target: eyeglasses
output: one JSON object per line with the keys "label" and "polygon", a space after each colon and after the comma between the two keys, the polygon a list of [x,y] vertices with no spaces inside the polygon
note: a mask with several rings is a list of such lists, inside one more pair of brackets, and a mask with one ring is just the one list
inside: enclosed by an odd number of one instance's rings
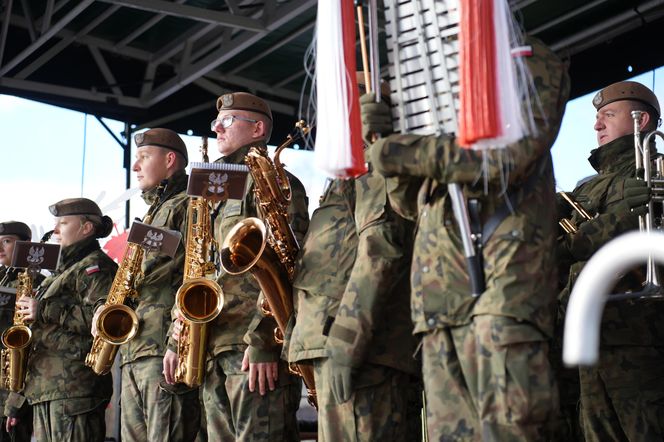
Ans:
{"label": "eyeglasses", "polygon": [[214,132],[217,126],[217,125],[221,125],[222,128],[227,129],[233,124],[234,120],[238,120],[250,122],[254,123],[258,122],[258,120],[241,117],[233,115],[227,115],[220,119],[216,119],[211,121],[211,130]]}

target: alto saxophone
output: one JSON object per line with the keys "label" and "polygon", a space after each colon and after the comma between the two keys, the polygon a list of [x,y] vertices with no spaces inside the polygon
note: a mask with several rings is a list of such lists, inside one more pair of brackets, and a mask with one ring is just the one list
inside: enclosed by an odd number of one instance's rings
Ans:
{"label": "alto saxophone", "polygon": [[[295,140],[290,135],[287,140],[276,149],[273,163],[269,157],[265,148],[252,147],[245,160],[255,183],[254,189],[259,215],[264,219],[248,218],[235,225],[227,235],[221,249],[221,264],[228,274],[237,275],[250,270],[260,286],[268,305],[260,306],[264,314],[273,316],[279,328],[275,332],[275,340],[279,341],[284,334],[290,317],[294,310],[291,284],[299,247],[288,220],[288,208],[291,198],[291,190],[289,180],[279,159],[280,152]],[[309,402],[317,408],[315,384],[312,365],[294,364],[289,367],[292,372],[302,377],[308,392]]]}
{"label": "alto saxophone", "polygon": [[[0,388],[14,392],[18,392],[22,390],[24,386],[28,356],[32,339],[32,331],[25,323],[23,316],[16,306],[13,318],[13,325],[2,334],[2,343],[5,347],[1,352],[1,360],[0,364],[1,370],[0,377],[1,375]],[[16,302],[22,296],[33,297],[33,280],[28,269],[18,275],[18,284],[16,294]]]}
{"label": "alto saxophone", "polygon": [[[131,340],[137,334],[139,321],[137,315],[124,301],[128,298],[137,298],[135,282],[140,273],[143,254],[143,248],[138,244],[128,242],[122,260],[115,276],[106,301],[102,307],[96,320],[97,334],[94,338],[90,352],[86,356],[85,365],[91,368],[97,375],[106,375],[111,369],[119,346]],[[150,207],[143,222],[147,224],[151,222],[153,214],[161,200],[161,196],[165,188],[165,182],[161,182],[157,190],[158,198]]]}
{"label": "alto saxophone", "polygon": [[175,373],[175,381],[193,387],[199,387],[203,381],[208,329],[206,324],[218,316],[223,307],[224,301],[222,289],[215,281],[205,277],[215,270],[214,263],[209,260],[210,251],[215,243],[212,234],[211,221],[208,201],[203,198],[192,197],[189,201],[188,212],[188,230],[186,240],[186,251],[183,283],[176,293],[175,302],[178,310],[184,318],[183,324],[178,343],[178,361]]}
{"label": "alto saxophone", "polygon": [[[32,340],[32,331],[26,324],[23,316],[15,303],[15,309],[12,326],[5,330],[1,338],[2,343],[5,348],[0,352],[0,388],[14,392],[20,392],[24,387],[28,357]],[[22,296],[33,297],[33,283],[35,275],[40,269],[34,267],[29,267],[18,275],[18,283],[15,298],[16,304]],[[51,230],[45,233],[39,242],[46,243],[55,231]]]}

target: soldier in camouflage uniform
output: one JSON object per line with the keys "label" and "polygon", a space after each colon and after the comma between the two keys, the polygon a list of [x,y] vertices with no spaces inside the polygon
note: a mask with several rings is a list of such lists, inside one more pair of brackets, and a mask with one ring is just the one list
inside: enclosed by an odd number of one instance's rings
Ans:
{"label": "soldier in camouflage uniform", "polygon": [[[142,276],[136,280],[137,297],[135,309],[139,320],[138,333],[131,341],[121,347],[122,381],[121,408],[122,428],[121,435],[123,441],[194,441],[198,430],[200,415],[198,391],[182,385],[172,386],[165,382],[163,359],[168,344],[168,331],[171,325],[171,314],[177,289],[182,285],[185,249],[181,243],[172,258],[161,252],[146,252],[141,266]],[[167,129],[157,128],[135,135],[137,150],[133,169],[136,173],[144,201],[151,206],[152,219],[150,224],[157,227],[186,233],[188,199],[186,191],[188,177],[184,170],[188,162],[188,156],[185,144],[176,133]]]}
{"label": "soldier in camouflage uniform", "polygon": [[[1,291],[5,288],[16,289],[18,282],[18,275],[21,270],[9,267],[12,260],[14,245],[17,240],[30,241],[32,236],[30,228],[25,223],[14,221],[0,223],[0,335],[13,324],[15,305],[15,294]],[[4,414],[7,418],[0,429],[0,440],[10,440],[13,431],[13,440],[20,442],[29,442],[32,434],[32,409],[22,396],[0,389],[0,404],[4,409]],[[37,274],[32,286],[37,287],[44,278],[42,274]],[[23,406],[17,409],[13,405],[23,402]],[[8,396],[12,396],[11,400],[7,401]]]}
{"label": "soldier in camouflage uniform", "polygon": [[[535,39],[530,39],[533,53],[525,59],[537,87],[530,103],[538,132],[502,149],[478,151],[460,148],[454,136],[391,135],[377,141],[371,148],[372,161],[378,171],[387,176],[402,175],[425,178],[419,194],[419,217],[414,247],[411,281],[412,290],[411,309],[416,333],[422,333],[423,374],[427,406],[428,435],[430,440],[546,440],[555,418],[558,397],[554,378],[547,356],[553,329],[553,311],[556,293],[555,256],[556,216],[552,166],[549,150],[557,134],[569,91],[566,67],[552,51]],[[482,226],[484,290],[478,297],[471,296],[466,260],[447,190],[447,183],[459,183],[465,197],[479,201],[478,220]],[[363,118],[366,126],[378,133],[390,133],[390,110],[373,105],[372,110],[363,99]],[[399,206],[406,207],[411,203],[403,198]]]}
{"label": "soldier in camouflage uniform", "polygon": [[[260,289],[254,277],[248,272],[238,276],[230,275],[222,271],[218,279],[224,293],[225,302],[223,311],[209,326],[207,367],[201,397],[208,429],[208,440],[269,441],[286,441],[299,440],[295,414],[300,401],[301,384],[298,378],[289,374],[286,363],[280,360],[280,346],[275,343],[273,333],[276,323],[272,317],[262,317],[257,308]],[[210,126],[217,135],[218,150],[223,155],[217,162],[242,165],[251,146],[265,147],[272,129],[272,114],[268,105],[260,98],[248,93],[237,92],[223,95],[217,101],[218,116]],[[216,206],[213,214],[216,240],[221,244],[231,228],[245,218],[257,216],[253,181],[249,174],[243,199],[230,199]],[[289,213],[290,224],[298,242],[304,235],[309,224],[307,199],[303,184],[294,176],[287,172],[292,191]]]}
{"label": "soldier in camouflage uniform", "polygon": [[[635,301],[614,301],[607,303],[604,309],[601,330],[600,359],[596,367],[579,368],[580,390],[580,425],[586,441],[627,440],[664,440],[664,377],[661,368],[664,364],[664,302],[656,299]],[[594,128],[597,132],[598,147],[591,152],[589,162],[599,173],[580,185],[572,192],[572,196],[593,218],[587,221],[563,201],[560,206],[561,216],[568,217],[578,226],[578,232],[561,235],[558,242],[559,258],[563,270],[568,271],[567,285],[560,295],[560,334],[570,292],[585,263],[598,248],[621,233],[639,228],[638,215],[646,214],[649,192],[644,181],[636,179],[634,147],[634,124],[630,111],[639,110],[644,112],[640,125],[642,135],[657,128],[660,112],[658,100],[648,88],[636,82],[622,81],[604,88],[592,99],[598,113]],[[616,292],[639,291],[644,279],[644,272],[629,272],[615,288]]]}
{"label": "soldier in camouflage uniform", "polygon": [[[298,273],[293,285],[297,290],[298,314],[290,345],[290,361],[313,360],[318,401],[318,438],[323,441],[363,441],[384,440],[405,441],[416,437],[409,429],[409,398],[419,368],[412,356],[416,345],[409,316],[409,269],[412,247],[413,224],[396,213],[388,202],[388,188],[397,184],[396,179],[386,179],[369,165],[369,172],[353,180],[334,180],[324,194],[321,205],[315,213],[299,259]],[[363,85],[361,72],[357,81]]]}
{"label": "soldier in camouflage uniform", "polygon": [[97,376],[83,363],[92,343],[90,332],[93,313],[111,286],[118,265],[101,250],[98,239],[109,236],[114,222],[107,216],[102,216],[101,210],[93,201],[83,198],[64,199],[48,208],[56,218],[53,237],[61,246],[60,259],[56,270],[40,285],[35,298],[21,297],[17,303],[27,321],[32,323],[33,341],[29,359],[24,394],[34,410],[34,435],[38,441],[103,441],[105,437],[105,410],[112,393],[111,375]]}

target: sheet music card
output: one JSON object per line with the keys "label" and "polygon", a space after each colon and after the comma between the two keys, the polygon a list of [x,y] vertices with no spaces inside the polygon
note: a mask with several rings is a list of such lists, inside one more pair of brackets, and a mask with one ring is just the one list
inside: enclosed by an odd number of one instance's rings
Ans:
{"label": "sheet music card", "polygon": [[134,221],[131,226],[127,241],[139,245],[148,252],[158,252],[166,254],[172,258],[175,254],[182,237],[181,233],[177,231],[165,229],[149,225],[138,221]]}
{"label": "sheet music card", "polygon": [[25,241],[16,241],[12,258],[11,266],[18,268],[31,268],[37,273],[42,270],[54,271],[57,267],[61,249],[60,245]]}
{"label": "sheet music card", "polygon": [[250,171],[246,165],[218,163],[208,163],[196,162],[191,164],[191,170],[187,190],[188,195],[194,197],[201,197],[207,200],[218,202],[230,199],[243,199],[245,192],[247,175]]}

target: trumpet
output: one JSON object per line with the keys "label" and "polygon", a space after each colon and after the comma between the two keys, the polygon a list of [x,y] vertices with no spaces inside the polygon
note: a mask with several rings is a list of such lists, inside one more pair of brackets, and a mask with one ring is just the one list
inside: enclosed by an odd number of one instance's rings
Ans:
{"label": "trumpet", "polygon": [[[562,191],[557,193],[585,220],[589,220],[593,218],[593,216],[583,208],[583,206],[571,196],[566,192]],[[569,218],[562,218],[559,222],[559,224],[563,229],[567,233],[576,233],[578,230],[578,228],[574,222]]]}
{"label": "trumpet", "polygon": [[[661,217],[658,222],[655,213],[657,207],[657,212],[661,214],[664,210],[664,160],[660,157],[654,161],[655,173],[653,174],[653,165],[651,161],[651,144],[653,137],[658,136],[664,140],[664,133],[657,130],[647,133],[643,138],[643,142],[641,142],[641,132],[640,127],[643,111],[631,111],[634,125],[635,165],[636,163],[637,178],[643,171],[643,179],[651,190],[652,194],[650,201],[648,203],[648,213],[639,217],[639,223],[640,231],[649,233],[654,229],[661,230],[663,227]],[[660,287],[660,279],[653,259],[648,259],[646,279],[644,285],[646,287]]]}

